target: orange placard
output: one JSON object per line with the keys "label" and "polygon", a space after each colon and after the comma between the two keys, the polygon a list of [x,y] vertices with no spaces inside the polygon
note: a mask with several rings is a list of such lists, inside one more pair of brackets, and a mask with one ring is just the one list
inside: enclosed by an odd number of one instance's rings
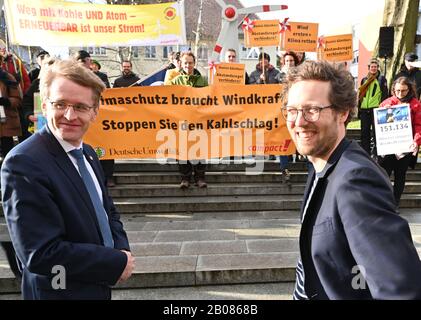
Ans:
{"label": "orange placard", "polygon": [[317,48],[318,30],[318,23],[294,22],[289,22],[290,28],[292,30],[287,30],[282,34],[284,35],[282,40],[281,47],[285,50],[297,51],[308,52],[316,52]]}
{"label": "orange placard", "polygon": [[241,84],[241,85],[245,84],[245,65],[238,63],[220,63],[215,65],[215,69],[210,69],[210,78],[212,84]]}
{"label": "orange placard", "polygon": [[329,61],[337,62],[344,61],[348,61],[353,59],[353,47],[352,34],[343,34],[345,35],[328,36],[323,38],[323,43],[321,47],[322,55],[322,59]]}
{"label": "orange placard", "polygon": [[294,153],[295,149],[280,111],[282,85],[273,84],[271,85],[229,85],[195,88],[184,86],[169,86],[137,87],[108,89],[103,93],[98,117],[85,136],[85,142],[93,146],[101,159],[153,158],[206,159],[257,154],[276,155]]}
{"label": "orange placard", "polygon": [[253,26],[250,30],[245,30],[244,34],[245,42],[245,47],[259,47],[274,46],[278,46],[280,39],[279,24],[279,20],[253,20]]}

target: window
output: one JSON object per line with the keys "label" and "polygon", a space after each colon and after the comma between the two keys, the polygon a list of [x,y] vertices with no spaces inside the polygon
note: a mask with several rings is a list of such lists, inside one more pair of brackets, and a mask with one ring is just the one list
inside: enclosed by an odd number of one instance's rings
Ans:
{"label": "window", "polygon": [[260,51],[258,47],[248,48],[247,48],[243,45],[241,46],[240,55],[240,59],[258,59],[258,58]]}
{"label": "window", "polygon": [[86,51],[90,54],[93,55],[102,56],[106,56],[107,54],[106,49],[102,47],[83,47],[82,49]]}
{"label": "window", "polygon": [[151,58],[149,59],[156,58],[156,47],[154,46],[146,46],[145,49],[145,58]]}
{"label": "window", "polygon": [[163,57],[164,59],[168,59],[169,54],[172,52],[176,51],[175,47],[171,46],[164,46],[163,49]]}
{"label": "window", "polygon": [[209,51],[207,46],[202,46],[204,45],[200,46],[199,45],[197,56],[198,56],[197,59],[200,60],[208,60],[208,51]]}
{"label": "window", "polygon": [[131,48],[132,52],[132,57],[137,58],[139,57],[139,47],[133,47]]}

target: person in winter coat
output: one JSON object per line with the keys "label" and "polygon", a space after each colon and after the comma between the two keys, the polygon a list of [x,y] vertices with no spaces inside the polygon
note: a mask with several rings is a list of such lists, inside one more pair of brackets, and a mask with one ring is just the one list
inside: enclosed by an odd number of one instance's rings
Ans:
{"label": "person in winter coat", "polygon": [[[249,84],[275,84],[281,82],[281,75],[280,71],[270,64],[270,56],[266,53],[260,53],[258,58],[260,62],[256,65],[256,69],[251,73],[249,79]],[[263,63],[263,68],[262,66]]]}
{"label": "person in winter coat", "polygon": [[388,93],[387,82],[384,76],[380,74],[378,60],[372,59],[368,65],[368,75],[362,79],[358,94],[359,102],[359,113],[361,121],[361,147],[370,155],[376,158],[377,154],[375,145],[372,153],[371,146],[371,137],[372,135],[375,142],[374,118],[373,109],[378,107],[382,101],[388,97]]}
{"label": "person in winter coat", "polygon": [[122,76],[118,78],[114,81],[113,88],[124,87],[129,87],[135,84],[140,79],[136,74],[132,72],[132,65],[131,61],[126,60],[122,62]]}
{"label": "person in winter coat", "polygon": [[385,169],[389,176],[394,172],[394,196],[397,204],[399,204],[405,185],[407,169],[414,157],[417,157],[419,147],[421,144],[421,102],[416,97],[416,91],[414,83],[407,77],[399,77],[393,82],[392,89],[393,96],[387,99],[381,103],[380,107],[388,107],[401,104],[409,104],[410,108],[413,136],[413,142],[410,148],[410,153],[396,155],[392,154],[377,158],[379,163],[384,169]]}
{"label": "person in winter coat", "polygon": [[[208,86],[208,82],[206,78],[202,77],[194,67],[196,62],[194,54],[191,52],[183,52],[180,57],[181,61],[181,66],[180,75],[171,81],[171,85],[182,85],[194,87],[203,87]],[[207,184],[205,181],[206,165],[205,160],[198,160],[198,164],[194,164],[189,161],[179,161],[179,171],[181,175],[180,189],[185,189],[189,188],[191,179],[192,179],[194,173],[195,184],[200,188],[206,188]]]}
{"label": "person in winter coat", "polygon": [[398,78],[403,76],[408,77],[411,81],[415,83],[416,89],[416,98],[420,100],[421,92],[421,71],[418,67],[414,67],[412,64],[418,60],[418,57],[415,53],[411,52],[405,54],[404,59],[404,63],[401,67],[400,72],[395,76],[394,80]]}

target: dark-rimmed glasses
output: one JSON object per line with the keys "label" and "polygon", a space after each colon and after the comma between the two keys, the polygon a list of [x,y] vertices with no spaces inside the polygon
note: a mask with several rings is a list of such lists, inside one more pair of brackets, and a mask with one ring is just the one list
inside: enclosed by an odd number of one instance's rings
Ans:
{"label": "dark-rimmed glasses", "polygon": [[281,108],[281,112],[285,120],[289,122],[295,122],[297,118],[299,112],[302,112],[302,114],[304,118],[307,122],[315,122],[319,120],[320,114],[322,110],[333,107],[333,105],[330,105],[326,106],[312,106],[301,108],[300,109],[295,107],[289,106],[288,106]]}

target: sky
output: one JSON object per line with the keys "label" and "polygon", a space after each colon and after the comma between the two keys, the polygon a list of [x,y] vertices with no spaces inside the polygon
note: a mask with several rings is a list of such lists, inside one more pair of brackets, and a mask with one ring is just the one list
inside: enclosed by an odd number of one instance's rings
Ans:
{"label": "sky", "polygon": [[357,24],[366,15],[371,13],[384,6],[385,0],[261,0],[240,0],[244,7],[260,5],[288,5],[288,9],[276,12],[259,14],[259,18],[267,20],[274,19],[282,19],[289,17],[290,21],[299,22],[312,22],[319,23],[319,34],[328,35],[335,26],[339,26]]}

